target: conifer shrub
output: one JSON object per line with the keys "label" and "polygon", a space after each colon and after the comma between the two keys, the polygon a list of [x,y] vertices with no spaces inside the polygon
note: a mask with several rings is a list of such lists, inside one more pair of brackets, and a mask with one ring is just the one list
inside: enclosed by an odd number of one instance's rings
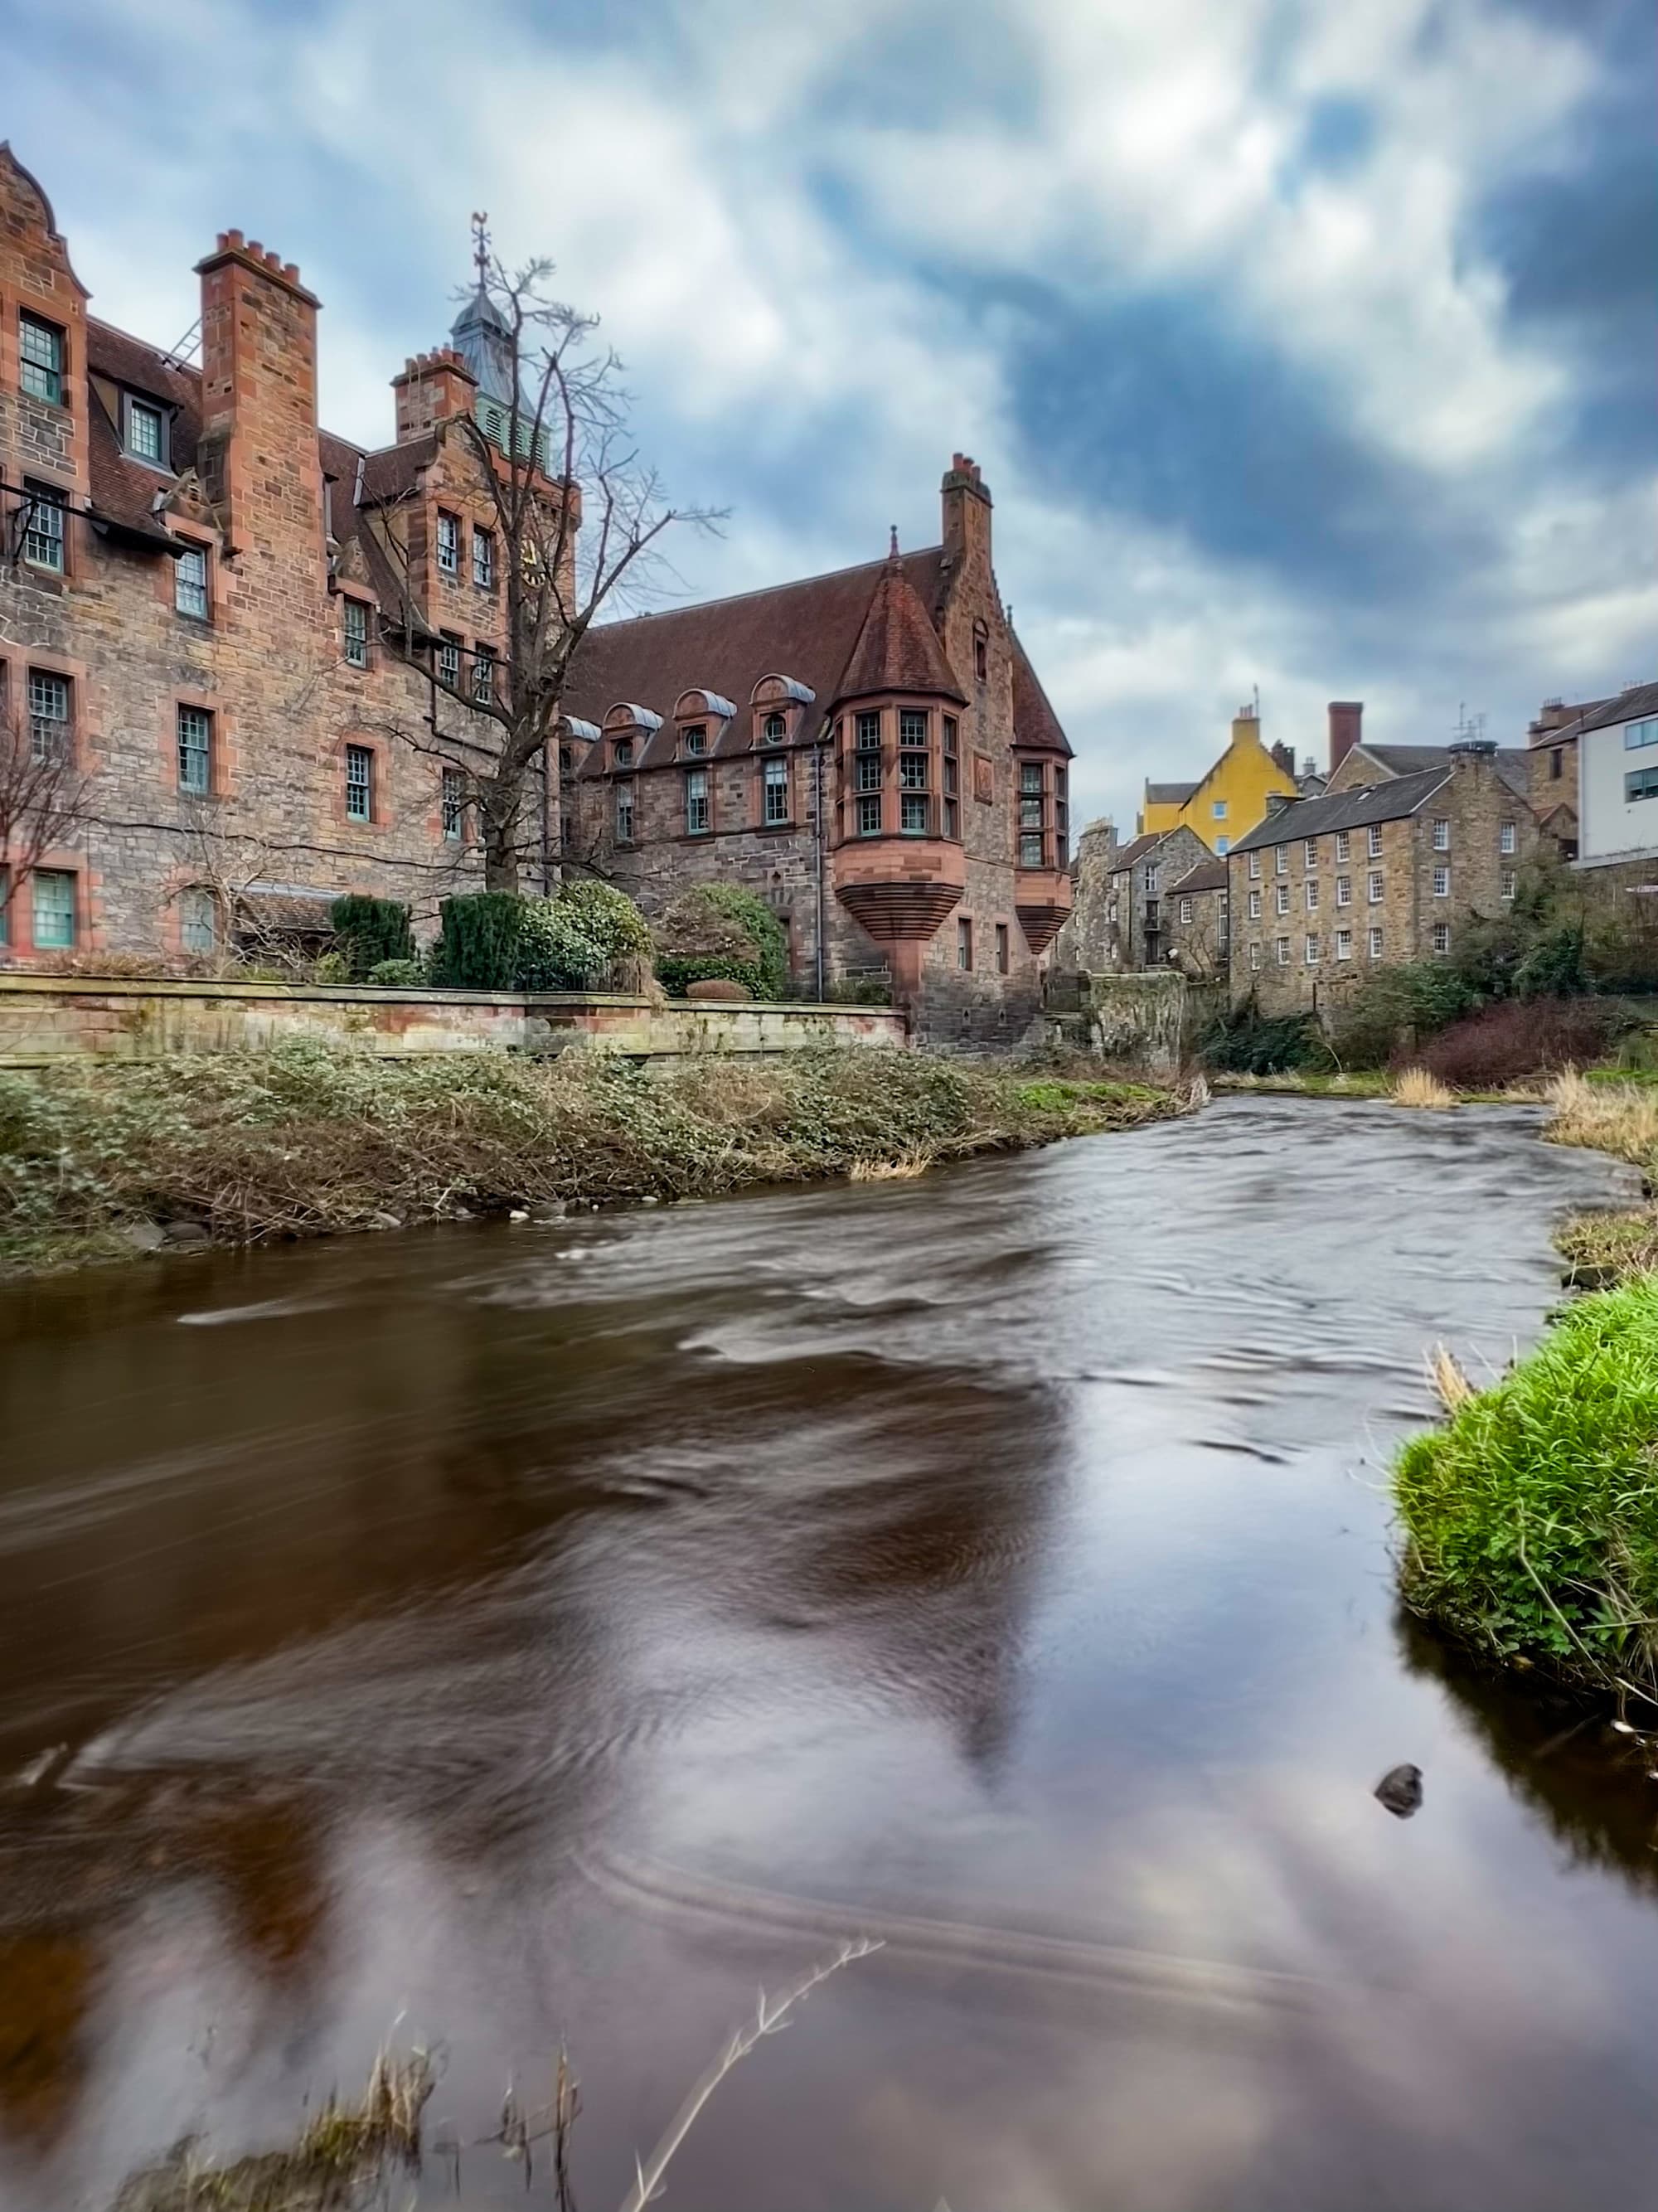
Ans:
{"label": "conifer shrub", "polygon": [[757,1000],[776,1000],[785,994],[789,981],[787,935],[774,915],[757,896],[738,885],[716,883],[697,885],[681,894],[666,910],[655,931],[657,976],[668,994],[681,997],[692,981],[717,978],[739,982]]}
{"label": "conifer shrub", "polygon": [[1216,1019],[1199,1042],[1199,1055],[1206,1066],[1217,1073],[1265,1076],[1292,1071],[1329,1071],[1336,1065],[1314,1016],[1300,1014],[1269,1018],[1262,1015],[1253,994]]}
{"label": "conifer shrub", "polygon": [[330,911],[337,949],[344,957],[349,981],[367,981],[373,969],[386,962],[411,960],[415,953],[409,907],[401,902],[353,894],[336,900]]}
{"label": "conifer shrub", "polygon": [[439,988],[506,992],[514,988],[525,901],[513,893],[484,891],[449,896],[440,902],[440,933],[432,954],[432,981]]}

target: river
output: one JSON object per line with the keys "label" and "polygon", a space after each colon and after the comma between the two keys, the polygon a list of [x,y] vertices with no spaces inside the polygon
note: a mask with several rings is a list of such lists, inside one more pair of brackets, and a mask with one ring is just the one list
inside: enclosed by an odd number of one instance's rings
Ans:
{"label": "river", "polygon": [[[1550,1223],[1628,1187],[1607,1161],[1541,1145],[1524,1109],[1433,1114],[1261,1097],[1222,1100],[1199,1117],[894,1183],[179,1260],[12,1288],[0,1312],[0,2203],[27,2212],[106,2205],[125,2171],[195,2130],[227,2151],[280,2139],[331,2086],[355,2088],[386,2039],[440,2050],[433,2127],[469,2139],[494,2127],[508,2080],[535,2105],[563,2041],[583,2086],[574,2166],[582,2212],[604,2212],[754,1996],[863,1935],[885,1946],[833,1977],[724,2081],[669,2172],[666,2205],[689,2212],[1533,2212],[1652,2201],[1658,2186],[1658,1783],[1608,1729],[1469,1677],[1394,1611],[1384,1466],[1393,1441],[1430,1414],[1423,1355],[1442,1336],[1478,1371],[1535,1337],[1558,1290]],[[464,2204],[550,2203],[494,2149],[462,2157]],[[1396,1820],[1370,1791],[1396,1761],[1424,1770],[1423,1810]],[[429,2166],[421,2203],[454,2203],[453,2172]]]}

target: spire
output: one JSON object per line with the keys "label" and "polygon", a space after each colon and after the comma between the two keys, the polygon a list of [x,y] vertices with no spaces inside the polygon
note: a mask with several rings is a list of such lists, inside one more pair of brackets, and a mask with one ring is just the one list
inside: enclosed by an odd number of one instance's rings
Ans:
{"label": "spire", "polygon": [[966,702],[950,668],[936,631],[905,573],[897,550],[896,527],[891,534],[891,550],[878,573],[865,617],[836,696],[842,699],[893,692],[947,697]]}
{"label": "spire", "polygon": [[471,218],[474,242],[473,258],[479,287],[484,287],[487,283],[489,253],[489,234],[487,228],[488,216],[486,212],[475,211]]}
{"label": "spire", "polygon": [[900,558],[897,529],[896,523],[890,526],[889,558],[889,562],[896,563]]}

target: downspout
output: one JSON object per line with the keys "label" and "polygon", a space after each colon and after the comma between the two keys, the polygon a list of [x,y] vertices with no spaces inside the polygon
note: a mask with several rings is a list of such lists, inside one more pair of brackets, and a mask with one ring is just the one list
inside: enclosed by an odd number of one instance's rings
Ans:
{"label": "downspout", "polygon": [[813,750],[816,913],[815,942],[816,954],[815,992],[817,1003],[824,1002],[827,986],[825,950],[825,849],[823,778],[823,739],[821,732]]}

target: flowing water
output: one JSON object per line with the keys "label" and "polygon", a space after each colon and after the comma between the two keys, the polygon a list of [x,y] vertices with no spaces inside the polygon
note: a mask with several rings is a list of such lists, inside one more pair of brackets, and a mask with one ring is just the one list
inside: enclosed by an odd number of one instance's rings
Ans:
{"label": "flowing water", "polygon": [[[1627,1187],[1608,1162],[1540,1145],[1529,1115],[1232,1099],[1189,1120],[897,1183],[179,1261],[12,1290],[0,1305],[0,2204],[106,2207],[126,2169],[193,2130],[234,2150],[291,2135],[310,2098],[360,2084],[382,2041],[440,2046],[437,2132],[486,2136],[508,2082],[536,2105],[562,2040],[583,2082],[574,2162],[582,2212],[604,2212],[762,1984],[774,1988],[859,1934],[885,1946],[833,1977],[722,2083],[669,2172],[666,2203],[687,2212],[930,2211],[1212,2212],[1528,2212],[1658,2200],[1658,1781],[1603,1724],[1468,1677],[1394,1611],[1383,1468],[1393,1441],[1430,1413],[1423,1355],[1442,1336],[1479,1370],[1534,1337],[1558,1290],[1550,1222]],[[551,2203],[487,2148],[460,2159],[462,2203]],[[1396,1820],[1370,1793],[1397,1761],[1424,1770],[1424,1808]],[[456,2174],[440,2160],[422,2178],[422,2203],[455,2203]]]}

